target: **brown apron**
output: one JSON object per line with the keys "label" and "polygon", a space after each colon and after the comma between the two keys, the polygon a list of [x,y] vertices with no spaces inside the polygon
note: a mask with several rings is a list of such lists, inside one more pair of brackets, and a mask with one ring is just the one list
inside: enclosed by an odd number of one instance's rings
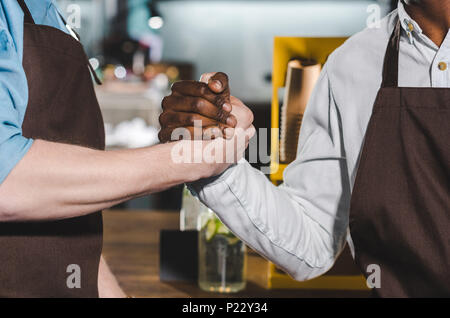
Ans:
{"label": "brown apron", "polygon": [[367,130],[351,201],[350,218],[350,230],[355,249],[355,260],[367,277],[368,265],[374,264],[380,267],[381,286],[373,291],[379,297],[413,297],[450,296],[450,88],[408,88],[398,87],[398,67],[399,43],[401,28],[398,22],[388,44],[383,71],[383,82],[377,96]]}
{"label": "brown apron", "polygon": [[[81,44],[74,38],[58,29],[42,25],[36,25],[23,0],[17,0],[25,13],[23,66],[26,74],[29,88],[29,100],[23,124],[23,135],[29,138],[39,139],[100,149],[104,149],[104,125],[87,64],[87,58]],[[0,223],[0,297],[98,297],[97,277],[102,246],[102,216],[100,211],[86,216],[50,222],[16,223]],[[81,288],[69,288],[66,281],[73,272],[67,271],[70,264],[75,264],[80,267]]]}

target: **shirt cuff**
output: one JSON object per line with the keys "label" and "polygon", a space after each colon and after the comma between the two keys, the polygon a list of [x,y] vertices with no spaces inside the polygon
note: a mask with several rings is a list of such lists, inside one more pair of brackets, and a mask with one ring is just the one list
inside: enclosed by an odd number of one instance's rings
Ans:
{"label": "shirt cuff", "polygon": [[243,159],[242,157],[237,164],[234,164],[229,167],[223,172],[219,175],[208,178],[201,179],[194,182],[188,183],[186,184],[193,195],[198,196],[198,193],[200,193],[202,189],[208,186],[213,186],[223,182],[229,178],[237,168],[237,165],[245,161],[244,157]]}

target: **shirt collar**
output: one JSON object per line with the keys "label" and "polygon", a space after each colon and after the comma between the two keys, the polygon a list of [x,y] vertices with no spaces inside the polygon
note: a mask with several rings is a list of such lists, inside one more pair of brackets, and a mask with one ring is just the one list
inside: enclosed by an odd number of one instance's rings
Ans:
{"label": "shirt collar", "polygon": [[405,31],[408,36],[409,40],[412,45],[414,40],[413,34],[414,35],[420,36],[422,34],[422,30],[418,23],[412,19],[405,9],[405,8],[401,0],[398,3],[398,15],[400,22],[401,26]]}

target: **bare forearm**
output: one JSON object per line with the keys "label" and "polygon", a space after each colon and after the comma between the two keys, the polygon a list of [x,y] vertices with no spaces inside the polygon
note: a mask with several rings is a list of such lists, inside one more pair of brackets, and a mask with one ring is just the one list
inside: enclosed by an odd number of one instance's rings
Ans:
{"label": "bare forearm", "polygon": [[165,144],[147,148],[118,151],[101,151],[75,146],[36,140],[29,151],[0,186],[0,221],[11,221],[50,220],[74,217],[86,214],[109,207],[123,201],[139,196],[162,190],[181,183],[205,176],[208,166],[199,164],[178,164],[171,162],[171,149],[173,144]]}

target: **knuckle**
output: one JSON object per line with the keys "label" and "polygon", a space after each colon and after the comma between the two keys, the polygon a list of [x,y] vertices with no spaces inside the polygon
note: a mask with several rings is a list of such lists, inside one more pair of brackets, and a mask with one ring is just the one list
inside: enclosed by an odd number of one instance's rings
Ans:
{"label": "knuckle", "polygon": [[190,101],[189,105],[190,111],[194,111],[194,113],[197,109],[197,100],[196,98],[192,98]]}
{"label": "knuckle", "polygon": [[217,114],[217,120],[221,122],[226,122],[227,116],[228,118],[228,113],[227,113],[221,109],[220,109]]}
{"label": "knuckle", "polygon": [[165,96],[162,101],[161,106],[162,104],[162,109],[164,110],[168,108],[170,105],[170,96]]}
{"label": "knuckle", "polygon": [[192,103],[192,110],[197,112],[201,112],[202,111],[204,107],[204,103],[202,99],[200,98],[195,98]]}
{"label": "knuckle", "polygon": [[178,116],[173,112],[169,111],[164,111],[160,116],[159,118],[159,122],[162,128],[166,128],[168,126],[172,124],[178,124],[179,122]]}
{"label": "knuckle", "polygon": [[249,109],[247,109],[247,115],[250,123],[253,123],[254,119],[254,115],[252,111]]}
{"label": "knuckle", "polygon": [[214,100],[214,104],[217,106],[221,107],[226,101],[226,96],[225,96],[222,94],[215,96]]}
{"label": "knuckle", "polygon": [[158,134],[158,139],[159,137],[160,142],[165,142],[166,140],[165,135],[163,130],[160,130]]}
{"label": "knuckle", "polygon": [[251,125],[250,130],[250,138],[252,138],[256,133],[256,129],[254,125]]}
{"label": "knuckle", "polygon": [[207,90],[208,88],[206,83],[200,82],[199,83],[199,94],[203,96],[205,96],[207,92]]}
{"label": "knuckle", "polygon": [[181,84],[181,83],[182,82],[178,81],[174,83],[173,83],[171,87],[171,91],[174,92],[172,91],[177,91],[179,88]]}
{"label": "knuckle", "polygon": [[197,120],[197,116],[194,114],[189,114],[187,117],[187,124],[192,125],[193,125],[196,120]]}
{"label": "knuckle", "polygon": [[164,111],[159,117],[159,122],[161,126],[164,126],[165,122],[166,113]]}
{"label": "knuckle", "polygon": [[213,73],[210,73],[206,72],[208,73],[203,73],[200,78],[201,78],[202,83],[204,81],[205,81],[213,75]]}

